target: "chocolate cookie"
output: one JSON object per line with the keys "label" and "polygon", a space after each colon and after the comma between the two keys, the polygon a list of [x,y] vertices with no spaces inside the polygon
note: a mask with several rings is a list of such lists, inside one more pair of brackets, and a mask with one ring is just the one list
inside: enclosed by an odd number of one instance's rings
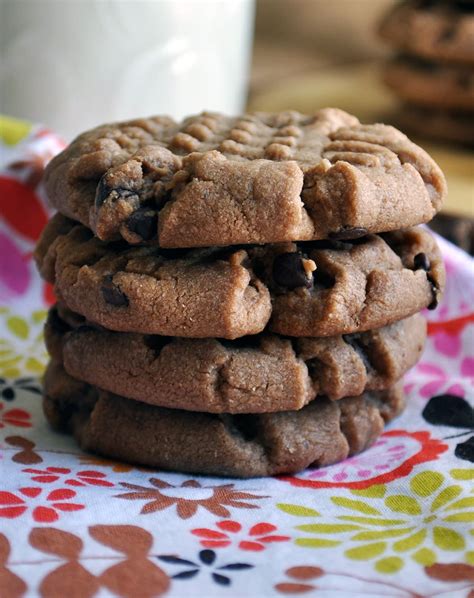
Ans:
{"label": "chocolate cookie", "polygon": [[418,360],[423,349],[426,333],[426,323],[419,314],[381,329],[339,337],[290,339],[270,334],[263,334],[231,341],[212,339],[185,339],[112,332],[80,324],[77,316],[61,308],[50,311],[45,331],[47,347],[54,360],[63,362],[66,370],[71,376],[108,391],[156,406],[214,413],[261,413],[300,409],[315,398],[324,395],[333,400],[358,395],[367,390],[382,390],[393,386]]}
{"label": "chocolate cookie", "polygon": [[440,141],[454,142],[469,146],[474,146],[474,119],[472,113],[459,111],[451,111],[421,107],[413,105],[405,104],[396,116],[396,121],[400,126],[416,135]]}
{"label": "chocolate cookie", "polygon": [[425,307],[435,305],[444,286],[444,271],[441,257],[432,236],[421,228],[379,235],[371,235],[355,240],[281,244],[273,246],[198,250],[165,250],[154,247],[131,248],[126,244],[106,244],[96,239],[88,229],[57,214],[47,226],[36,250],[36,258],[43,277],[54,283],[58,299],[90,321],[112,330],[187,337],[209,337],[234,338],[261,332],[269,322],[269,330],[291,336],[329,336],[380,327],[413,314]]}
{"label": "chocolate cookie", "polygon": [[403,2],[397,3],[381,24],[380,35],[399,49],[415,55],[437,60],[451,61],[474,65],[474,5],[471,0],[410,0]]}
{"label": "chocolate cookie", "polygon": [[58,363],[51,363],[47,370],[44,383],[44,409],[47,419],[55,428],[74,433],[81,448],[112,458],[152,467],[203,474],[244,477],[263,476],[296,472],[310,466],[322,466],[337,462],[368,448],[382,432],[384,423],[396,416],[404,407],[404,397],[400,386],[384,391],[364,394],[354,398],[346,398],[336,402],[321,398],[298,411],[256,415],[215,415],[162,408],[127,399],[102,391],[69,377]]}
{"label": "chocolate cookie", "polygon": [[45,187],[52,203],[61,213],[85,224],[102,240],[124,239],[130,243],[149,243],[171,248],[277,242],[328,238],[355,238],[367,233],[393,230],[429,221],[440,208],[446,192],[445,180],[439,168],[427,154],[396,129],[381,124],[361,125],[356,118],[338,109],[323,109],[310,116],[294,112],[246,114],[237,118],[208,113],[190,117],[179,123],[163,116],[101,126],[78,137],[69,147],[50,162],[45,172]]}
{"label": "chocolate cookie", "polygon": [[176,336],[207,337],[217,336],[229,338],[258,333],[266,326],[271,314],[270,294],[266,286],[256,277],[248,263],[246,251],[231,250],[223,253],[218,250],[168,251],[150,247],[132,248],[126,244],[106,244],[93,237],[90,230],[57,214],[47,225],[36,251],[36,258],[41,274],[48,280],[55,283],[55,292],[68,306],[90,320],[113,330],[137,331]]}
{"label": "chocolate cookie", "polygon": [[410,57],[399,57],[384,67],[384,80],[402,99],[417,105],[457,110],[474,111],[474,69],[466,66],[450,65],[436,63]]}

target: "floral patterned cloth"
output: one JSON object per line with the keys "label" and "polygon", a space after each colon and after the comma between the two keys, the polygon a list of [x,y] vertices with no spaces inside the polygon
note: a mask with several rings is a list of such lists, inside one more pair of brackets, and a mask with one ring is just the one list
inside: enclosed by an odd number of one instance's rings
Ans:
{"label": "floral patterned cloth", "polygon": [[46,307],[53,301],[51,290],[39,279],[31,259],[34,244],[49,214],[38,184],[44,164],[62,147],[61,141],[47,129],[1,118],[0,204],[2,217],[0,227],[0,597],[4,598],[28,597],[183,596],[272,596],[301,594],[336,597],[397,596],[474,596],[474,431],[473,391],[474,267],[470,257],[440,239],[448,273],[448,286],[442,305],[429,316],[429,340],[422,361],[406,378],[409,406],[368,452],[333,466],[289,476],[241,481],[177,474],[134,467],[81,453],[72,438],[49,431],[41,412],[41,375],[47,358],[41,336]]}

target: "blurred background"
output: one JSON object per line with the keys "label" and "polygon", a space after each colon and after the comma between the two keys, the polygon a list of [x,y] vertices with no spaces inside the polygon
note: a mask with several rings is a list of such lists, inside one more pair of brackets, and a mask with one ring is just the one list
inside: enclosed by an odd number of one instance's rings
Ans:
{"label": "blurred background", "polygon": [[392,0],[257,0],[256,7],[255,41],[253,52],[251,84],[251,95],[257,95],[261,91],[272,86],[275,80],[289,80],[313,73],[317,70],[336,66],[351,65],[380,60],[390,55],[389,49],[380,39],[377,34],[377,27],[379,22],[390,7],[394,4]]}
{"label": "blurred background", "polygon": [[[395,125],[405,131],[405,123],[399,123],[403,108],[395,93],[383,83],[387,63],[396,51],[380,38],[380,23],[397,3],[392,0],[256,0],[255,34],[252,59],[248,108],[252,110],[278,110],[290,108],[307,112],[332,104],[355,114],[363,122],[384,122]],[[458,143],[410,130],[406,131],[413,139],[432,154],[446,174],[449,187],[449,196],[443,211],[431,224],[433,228],[468,251],[474,253],[474,147],[473,120],[474,103],[472,99],[463,129],[467,136],[468,143]],[[472,68],[469,73],[471,89],[474,89],[474,74]],[[471,45],[474,53],[474,38]]]}
{"label": "blurred background", "polygon": [[[68,140],[83,130],[103,122],[156,113],[167,113],[177,118],[206,109],[237,113],[245,109],[275,111],[289,108],[309,113],[326,106],[337,106],[354,114],[363,122],[384,122],[399,126],[401,101],[383,82],[387,62],[397,51],[379,37],[378,26],[395,4],[395,0],[0,0],[0,113],[48,125]],[[465,248],[472,250],[474,203],[472,137],[469,143],[447,142],[427,134],[406,131],[433,155],[447,175],[450,192],[444,213],[463,218],[462,226],[455,220],[453,234],[462,235]],[[460,132],[468,134],[473,130],[473,104]]]}

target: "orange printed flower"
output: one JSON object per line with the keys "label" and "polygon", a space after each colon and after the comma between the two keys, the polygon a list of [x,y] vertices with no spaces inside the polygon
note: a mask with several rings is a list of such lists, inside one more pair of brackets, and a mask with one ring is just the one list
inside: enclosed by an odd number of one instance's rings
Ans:
{"label": "orange printed flower", "polygon": [[115,485],[106,479],[106,474],[93,470],[86,470],[80,471],[74,474],[70,468],[52,467],[48,467],[44,469],[25,468],[23,472],[33,474],[31,479],[36,482],[43,483],[50,483],[55,482],[63,478],[62,482],[71,486],[83,486],[88,485],[110,487]]}
{"label": "orange printed flower", "polygon": [[0,403],[0,430],[8,425],[19,427],[23,427],[27,428],[32,426],[30,414],[25,410],[16,408],[4,410],[4,407],[2,403]]}
{"label": "orange printed flower", "polygon": [[282,535],[276,535],[272,532],[277,532],[277,526],[269,523],[263,522],[253,525],[246,534],[242,537],[242,525],[236,521],[228,520],[223,520],[216,524],[220,531],[204,528],[196,528],[191,531],[192,534],[202,538],[200,541],[201,545],[207,548],[214,547],[227,547],[237,538],[239,548],[248,551],[263,551],[268,543],[289,541],[290,537]]}
{"label": "orange printed flower", "polygon": [[25,513],[28,509],[32,509],[32,516],[35,521],[41,523],[50,523],[58,520],[59,516],[58,512],[65,512],[81,510],[85,508],[84,505],[68,502],[76,496],[76,492],[67,488],[53,490],[47,494],[43,499],[42,495],[44,489],[39,487],[26,487],[18,489],[20,496],[8,491],[0,491],[0,517],[13,519],[18,517]]}

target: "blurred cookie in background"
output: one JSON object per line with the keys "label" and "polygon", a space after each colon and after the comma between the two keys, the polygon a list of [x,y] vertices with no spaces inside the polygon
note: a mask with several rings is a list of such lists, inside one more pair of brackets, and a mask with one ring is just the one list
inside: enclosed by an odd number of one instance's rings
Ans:
{"label": "blurred cookie in background", "polygon": [[407,0],[395,4],[382,21],[379,30],[381,37],[396,50],[397,55],[385,65],[383,76],[385,83],[404,102],[395,120],[403,128],[410,132],[441,141],[455,142],[474,146],[474,0],[468,0]]}
{"label": "blurred cookie in background", "polygon": [[429,227],[434,231],[472,255],[474,255],[474,218],[460,217],[450,214],[440,213],[430,222]]}
{"label": "blurred cookie in background", "polygon": [[406,0],[395,4],[382,21],[380,27],[380,35],[394,47],[402,51],[413,55],[435,60],[464,64],[474,66],[474,0]]}
{"label": "blurred cookie in background", "polygon": [[401,55],[388,62],[384,69],[383,77],[385,82],[400,98],[416,105],[456,110],[471,111],[474,106],[474,68],[464,65],[439,63],[408,55]]}
{"label": "blurred cookie in background", "polygon": [[392,119],[392,122],[402,130],[407,132],[412,132],[424,138],[441,141],[459,143],[468,146],[474,146],[474,114],[469,111],[451,110],[447,110],[436,108],[430,108],[406,103],[401,105],[399,109]]}

